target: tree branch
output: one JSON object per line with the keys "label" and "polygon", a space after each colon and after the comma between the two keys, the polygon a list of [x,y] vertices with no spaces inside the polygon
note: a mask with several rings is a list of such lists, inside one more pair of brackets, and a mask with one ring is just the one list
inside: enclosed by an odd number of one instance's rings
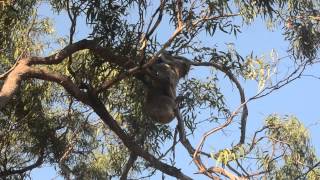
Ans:
{"label": "tree branch", "polygon": [[8,75],[1,89],[0,94],[0,109],[1,109],[6,105],[13,95],[17,90],[19,86],[22,79],[22,75],[27,71],[28,66],[26,64],[28,63],[24,60],[20,60],[10,73]]}
{"label": "tree branch", "polygon": [[[181,179],[190,180],[191,178],[185,175],[178,169],[172,166],[166,164],[158,160],[153,156],[139,146],[135,142],[132,138],[125,133],[108,112],[105,108],[104,104],[94,95],[83,92],[67,77],[58,73],[51,72],[43,68],[31,68],[25,64],[29,61],[23,60],[17,66],[9,75],[7,79],[14,80],[15,87],[13,91],[11,91],[12,95],[14,93],[21,82],[22,78],[35,78],[58,83],[65,88],[65,90],[77,99],[85,104],[91,106],[96,113],[111,130],[117,134],[127,148],[135,154],[140,156],[150,163],[153,167],[171,176]],[[12,83],[5,83],[5,86]],[[9,77],[11,76],[16,76],[13,78]]]}
{"label": "tree branch", "polygon": [[29,65],[36,65],[34,64],[41,65],[39,64],[48,65],[57,64],[61,63],[64,59],[68,57],[74,53],[79,51],[81,50],[88,49],[92,51],[96,54],[105,59],[110,63],[113,64],[117,65],[124,68],[130,68],[134,66],[134,63],[127,57],[115,54],[112,50],[112,49],[105,48],[100,46],[98,40],[90,40],[84,39],[72,44],[71,44],[67,46],[61,50],[59,52],[47,57],[31,57],[29,61]]}
{"label": "tree branch", "polygon": [[[215,178],[210,172],[209,174],[202,161],[200,155],[194,156],[195,152],[195,150],[192,146],[189,140],[187,139],[185,131],[184,124],[181,114],[179,111],[179,110],[177,107],[175,114],[176,112],[176,118],[177,116],[178,123],[177,127],[179,132],[179,137],[182,144],[187,150],[190,156],[192,157],[200,172],[213,179],[214,178]],[[209,157],[210,157],[210,155],[206,155]]]}
{"label": "tree branch", "polygon": [[44,149],[41,149],[40,152],[40,154],[36,162],[30,165],[20,169],[13,170],[9,170],[1,172],[0,173],[0,177],[4,177],[4,178],[11,175],[17,174],[21,174],[31,170],[41,165],[42,165],[44,158]]}
{"label": "tree branch", "polygon": [[[218,127],[212,129],[204,134],[201,139],[193,155],[194,160],[200,171],[200,173],[202,173],[208,176],[208,177],[212,176],[211,173],[218,173],[223,175],[228,176],[227,174],[222,174],[225,172],[223,171],[211,171],[214,169],[210,168],[206,168],[201,161],[200,157],[200,153],[204,144],[204,143],[209,136],[214,133],[226,127],[231,123],[233,119],[240,111],[247,102],[247,101],[243,103],[230,115],[230,116],[226,121],[225,123]],[[211,177],[212,179],[215,177]]]}
{"label": "tree branch", "polygon": [[176,110],[176,115],[178,123],[177,128],[179,133],[179,137],[181,142],[191,156],[191,158],[195,150],[192,146],[189,140],[187,139],[185,131],[184,124],[181,114],[177,108]]}
{"label": "tree branch", "polygon": [[68,77],[64,75],[54,72],[48,70],[44,68],[31,68],[31,66],[24,76],[26,78],[35,78],[47,81],[55,82],[59,84],[64,87],[67,92],[74,97],[80,101],[81,101],[86,104],[87,104],[90,102],[87,93],[84,92],[80,90],[76,84],[74,84],[72,80]]}
{"label": "tree branch", "polygon": [[222,66],[222,65],[216,63],[206,62],[192,62],[192,65],[197,66],[211,66],[226,74],[231,81],[235,84],[238,90],[240,97],[240,103],[244,105],[243,106],[241,118],[241,128],[240,126],[241,132],[239,144],[243,144],[245,141],[246,127],[246,123],[248,115],[248,108],[246,103],[245,93],[240,83],[234,75],[227,68]]}
{"label": "tree branch", "polygon": [[234,175],[223,168],[219,167],[210,167],[209,170],[210,171],[213,173],[218,173],[223,175],[227,177],[231,180],[245,180],[248,178],[242,178],[241,176],[241,178],[235,175]]}
{"label": "tree branch", "polygon": [[[26,79],[35,78],[57,83],[64,87],[66,91],[78,100],[91,107],[102,120],[122,141],[127,148],[133,153],[138,156],[140,156],[150,163],[153,167],[171,176],[173,176],[179,179],[192,179],[173,166],[171,166],[160,161],[151,154],[146,151],[140,146],[129,136],[121,128],[106,109],[105,106],[90,89],[86,92],[81,91],[72,81],[69,77],[55,72],[52,72],[44,68],[33,68],[32,65],[52,65],[61,63],[64,59],[81,50],[88,49],[92,51],[97,55],[103,58],[110,63],[119,66],[125,70],[127,74],[135,75],[143,69],[148,67],[155,63],[160,55],[174,40],[182,32],[186,25],[182,25],[176,29],[172,35],[157,53],[146,63],[142,65],[142,67],[135,65],[135,61],[125,56],[120,55],[113,52],[112,49],[104,48],[99,45],[99,41],[95,40],[87,40],[85,39],[69,45],[57,53],[46,57],[31,57],[20,60],[17,65],[8,75],[0,92],[0,110],[9,101],[18,88],[22,80]],[[188,152],[191,153],[197,154],[189,142],[186,138],[182,140],[185,145],[190,146]],[[191,24],[195,26],[200,22],[208,19],[203,18]],[[184,138],[186,135],[181,133],[181,137]],[[118,79],[120,80],[127,76],[124,76]],[[211,17],[214,18],[220,18],[221,16],[217,17]]]}
{"label": "tree branch", "polygon": [[173,166],[168,165],[158,160],[152,155],[150,154],[137,144],[131,137],[126,134],[117,123],[109,113],[106,109],[103,103],[95,96],[89,96],[91,101],[91,106],[96,113],[102,120],[122,141],[127,148],[135,154],[140,156],[150,163],[153,167],[171,176],[175,177],[179,179],[190,180],[191,178],[183,174],[180,170]]}
{"label": "tree branch", "polygon": [[121,176],[120,179],[121,180],[127,180],[127,177],[130,170],[134,164],[134,163],[137,159],[137,155],[136,155],[133,153],[131,153],[129,158],[125,166]]}
{"label": "tree branch", "polygon": [[177,0],[177,5],[176,9],[177,13],[176,17],[177,15],[178,27],[182,27],[183,25],[183,20],[182,18],[183,14],[182,16],[183,6],[183,1],[181,0]]}
{"label": "tree branch", "polygon": [[[22,75],[26,75],[27,71],[31,71],[28,74],[33,73],[33,76],[38,76],[35,78],[47,78],[52,80],[55,82],[59,83],[58,81],[62,80],[64,88],[71,88],[69,92],[74,92],[74,95],[81,99],[83,95],[77,87],[68,77],[61,75],[49,73],[43,69],[29,69],[30,65],[47,65],[58,64],[62,62],[66,58],[78,51],[86,49],[92,50],[95,53],[108,61],[109,63],[114,64],[126,69],[130,68],[135,66],[133,62],[128,58],[120,55],[115,55],[110,49],[104,48],[100,46],[97,40],[87,40],[85,39],[69,45],[57,53],[50,56],[44,57],[31,57],[22,59],[17,62],[14,67],[10,69],[10,72],[1,77],[1,79],[6,78],[0,92],[0,109],[2,109],[8,102],[16,91],[22,79]],[[50,75],[47,77],[41,77],[41,76]]]}
{"label": "tree branch", "polygon": [[55,82],[63,86],[71,95],[84,102],[88,102],[88,100],[86,94],[81,91],[72,81],[71,79],[66,76],[63,75],[58,73],[48,71],[47,69],[41,68],[43,69],[29,67],[27,64],[29,63],[29,59],[22,59],[24,60],[20,60],[18,64],[14,69],[8,76],[1,89],[0,94],[0,109],[4,107],[5,105],[11,98],[17,90],[20,85],[21,81],[25,78],[35,78],[50,81]]}

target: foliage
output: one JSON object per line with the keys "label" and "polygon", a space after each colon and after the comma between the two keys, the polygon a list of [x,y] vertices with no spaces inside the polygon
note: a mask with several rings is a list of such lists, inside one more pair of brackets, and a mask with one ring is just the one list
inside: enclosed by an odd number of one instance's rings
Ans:
{"label": "foliage", "polygon": [[270,116],[266,121],[266,125],[268,128],[266,135],[270,140],[270,144],[276,149],[281,149],[278,155],[275,154],[274,157],[278,156],[281,155],[282,159],[277,161],[279,165],[277,168],[271,170],[270,174],[277,179],[286,179],[294,177],[306,178],[311,179],[317,179],[319,171],[319,168],[312,169],[311,167],[318,161],[313,148],[310,144],[309,136],[308,132],[298,119],[294,117],[286,117],[283,119],[277,116]]}
{"label": "foliage", "polygon": [[[270,179],[317,179],[319,176],[319,167],[315,166],[319,161],[315,153],[314,148],[311,144],[308,130],[304,127],[296,117],[290,116],[281,117],[278,115],[271,115],[266,118],[264,127],[260,131],[256,131],[262,134],[260,135],[256,134],[255,138],[251,142],[246,145],[239,146],[235,146],[231,149],[227,148],[223,149],[216,153],[212,153],[211,156],[217,163],[221,163],[223,166],[238,162],[242,162],[243,165],[248,164],[246,169],[251,169],[255,171],[258,176]],[[251,159],[250,157],[255,157],[257,160],[255,165],[250,165]],[[266,150],[270,148],[270,152]]]}
{"label": "foliage", "polygon": [[[16,91],[10,100],[0,111],[0,176],[9,179],[26,179],[32,170],[44,164],[55,166],[60,175],[67,179],[101,179],[127,177],[138,178],[142,175],[154,175],[155,170],[159,170],[171,176],[187,179],[178,169],[174,169],[176,159],[176,145],[180,143],[184,146],[201,173],[211,178],[216,175],[232,177],[229,173],[206,167],[197,157],[205,156],[216,162],[215,167],[222,167],[243,178],[253,178],[262,177],[273,179],[319,179],[319,163],[310,141],[307,129],[294,117],[269,116],[263,128],[256,131],[251,142],[244,144],[240,140],[239,144],[213,152],[206,153],[202,141],[198,147],[191,145],[187,138],[200,133],[198,127],[202,125],[219,126],[203,135],[203,139],[239,120],[241,125],[241,136],[245,136],[246,119],[248,114],[247,102],[267,95],[299,77],[307,65],[315,63],[320,42],[320,5],[318,1],[306,0],[246,0],[242,1],[212,0],[197,1],[185,0],[160,1],[132,0],[88,0],[53,0],[45,2],[34,0],[15,0],[0,9],[0,74],[0,86],[4,87],[7,78],[22,61],[32,57],[39,57],[56,53],[52,59],[68,51],[51,50],[74,45],[81,41],[76,42],[75,32],[82,29],[77,24],[79,19],[84,20],[91,31],[87,38],[96,43],[94,47],[83,48],[67,55],[63,61],[57,63],[29,64],[30,66],[56,73],[54,77],[63,77],[60,82],[38,76],[24,75]],[[178,86],[178,101],[181,112],[174,124],[157,124],[144,113],[145,84],[141,80],[141,74],[145,68],[154,63],[163,50],[168,50],[173,55],[194,56],[188,62],[194,69],[201,65],[208,68],[193,76],[187,76]],[[295,65],[289,74],[279,79],[272,77],[281,61],[274,51],[270,53],[271,61],[263,56],[255,55],[240,55],[232,44],[226,48],[204,45],[199,37],[213,39],[220,33],[232,36],[241,36],[241,29],[252,24],[257,17],[265,21],[269,29],[283,28],[285,39],[289,41],[288,53]],[[53,15],[60,14],[70,20],[69,34],[68,38],[57,35],[52,19],[39,16],[37,10],[47,5]],[[240,93],[240,110],[231,111],[222,85],[226,76]],[[246,99],[241,80],[255,80],[258,84],[258,94]],[[76,85],[72,88],[86,95],[84,100],[66,88],[66,79]],[[164,39],[163,25],[174,32],[168,40]],[[129,157],[135,157],[132,164]],[[241,113],[240,119],[234,117]],[[128,165],[130,173],[125,171]],[[246,167],[252,163],[256,165]]]}

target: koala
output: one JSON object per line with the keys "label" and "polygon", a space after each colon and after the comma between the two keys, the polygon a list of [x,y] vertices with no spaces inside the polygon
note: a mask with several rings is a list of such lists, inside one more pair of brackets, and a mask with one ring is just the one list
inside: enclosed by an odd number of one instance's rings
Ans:
{"label": "koala", "polygon": [[147,69],[147,72],[145,76],[146,83],[145,94],[145,105],[144,103],[146,113],[156,122],[163,124],[169,123],[174,119],[175,115],[175,109],[177,108],[176,99],[176,87],[180,79],[188,73],[190,69],[190,64],[188,60],[183,57],[179,56],[173,56],[166,52],[162,53],[157,62]]}

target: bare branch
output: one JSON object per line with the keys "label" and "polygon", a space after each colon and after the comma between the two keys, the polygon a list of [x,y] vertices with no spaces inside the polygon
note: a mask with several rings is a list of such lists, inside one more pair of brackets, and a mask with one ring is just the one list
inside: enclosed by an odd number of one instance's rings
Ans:
{"label": "bare branch", "polygon": [[241,173],[239,172],[235,169],[228,163],[226,165],[228,168],[229,169],[236,174],[238,175],[236,176],[241,176]]}
{"label": "bare branch", "polygon": [[212,173],[218,173],[224,175],[226,175],[224,171],[219,171],[215,172],[211,171],[216,169],[209,169],[205,167],[201,161],[200,157],[200,153],[202,150],[202,148],[206,139],[212,134],[226,127],[231,123],[233,119],[240,111],[247,102],[248,101],[246,101],[237,108],[230,116],[226,121],[225,123],[220,126],[213,129],[205,133],[202,137],[193,155],[193,158],[195,163],[198,167],[200,171],[200,173],[202,173],[208,176],[209,177],[213,178],[211,174]]}
{"label": "bare branch", "polygon": [[245,180],[248,178],[239,177],[235,175],[234,175],[223,168],[219,167],[210,167],[209,170],[210,171],[213,173],[216,173],[221,174],[227,177],[231,180]]}
{"label": "bare branch", "polygon": [[206,62],[192,62],[192,65],[199,66],[211,66],[217,69],[226,74],[231,81],[235,84],[239,92],[240,98],[240,103],[243,104],[243,108],[241,118],[241,134],[239,144],[243,144],[245,141],[246,127],[246,123],[248,115],[248,108],[246,102],[245,104],[246,99],[245,97],[245,93],[240,83],[237,79],[232,73],[231,71],[221,65],[216,63]]}
{"label": "bare branch", "polygon": [[[177,128],[179,132],[179,134],[180,140],[182,144],[187,150],[189,154],[193,159],[199,170],[199,172],[207,176],[212,179],[216,179],[218,177],[213,176],[207,169],[203,163],[201,159],[200,155],[194,156],[195,152],[195,150],[192,146],[188,139],[187,140],[185,132],[184,123],[181,114],[177,108],[175,113],[178,121],[178,125]],[[208,154],[202,153],[208,157],[210,157],[210,155]],[[200,153],[201,155],[201,152]]]}

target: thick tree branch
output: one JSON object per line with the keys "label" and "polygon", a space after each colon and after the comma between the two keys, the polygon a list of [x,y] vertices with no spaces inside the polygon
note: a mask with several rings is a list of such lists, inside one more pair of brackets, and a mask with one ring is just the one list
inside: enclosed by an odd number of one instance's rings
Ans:
{"label": "thick tree branch", "polygon": [[81,101],[86,104],[87,104],[90,102],[87,94],[81,91],[76,84],[74,84],[72,80],[68,77],[64,75],[54,72],[48,70],[44,68],[29,68],[25,75],[23,76],[26,78],[35,78],[47,81],[55,82],[59,84],[65,88],[68,93],[80,101]]}
{"label": "thick tree branch", "polygon": [[18,65],[14,69],[8,76],[1,89],[0,94],[0,109],[4,107],[5,105],[11,98],[17,90],[20,85],[21,81],[25,78],[34,78],[55,82],[63,86],[71,95],[84,102],[88,102],[87,97],[87,95],[80,90],[68,77],[58,73],[48,71],[47,69],[33,68],[28,66],[28,59],[24,59],[19,61]]}
{"label": "thick tree branch", "polygon": [[1,109],[6,105],[13,95],[17,90],[19,86],[22,79],[22,75],[25,74],[28,68],[26,60],[20,60],[17,64],[8,75],[6,80],[3,85],[0,92],[0,109]]}
{"label": "thick tree branch", "polygon": [[115,54],[111,49],[105,48],[100,46],[98,40],[90,40],[84,39],[72,44],[71,44],[67,46],[63,49],[59,51],[59,52],[47,57],[34,57],[30,58],[29,63],[30,65],[41,64],[48,65],[57,64],[61,63],[64,59],[68,57],[74,53],[79,51],[81,50],[88,49],[92,51],[97,55],[98,55],[103,58],[108,62],[112,64],[114,64],[124,68],[130,68],[134,66],[133,62],[127,57],[120,55]]}
{"label": "thick tree branch", "polygon": [[[48,80],[51,80],[60,84],[58,81],[63,82],[63,87],[71,88],[69,92],[74,92],[77,97],[81,99],[82,95],[77,87],[65,76],[56,74],[48,73],[43,69],[28,69],[32,65],[47,65],[58,64],[62,62],[66,58],[78,51],[86,49],[92,50],[96,54],[100,56],[110,63],[114,64],[126,69],[134,67],[134,63],[128,58],[120,55],[115,55],[110,49],[104,48],[100,46],[97,40],[88,40],[84,39],[77,42],[73,44],[67,46],[59,52],[47,57],[35,57],[25,58],[18,61],[15,65],[6,75],[1,77],[1,79],[6,78],[0,92],[0,109],[4,107],[8,102],[16,91],[23,77],[23,75],[27,75],[27,71],[31,71],[29,73],[32,77],[41,78],[48,78]],[[50,75],[46,77],[45,75]]]}
{"label": "thick tree branch", "polygon": [[[65,88],[65,90],[77,99],[85,104],[91,106],[104,122],[108,125],[110,129],[114,131],[123,142],[133,153],[138,155],[149,161],[152,166],[171,176],[181,179],[192,179],[185,175],[178,169],[172,166],[170,166],[158,160],[152,155],[145,151],[134,142],[121,128],[107,111],[102,103],[93,94],[90,98],[87,93],[81,91],[68,77],[61,74],[49,71],[43,68],[32,68],[31,65],[49,65],[61,63],[66,58],[77,51],[85,49],[89,49],[93,51],[98,55],[110,62],[125,68],[133,67],[133,65],[130,60],[126,57],[114,55],[110,50],[100,47],[96,40],[82,40],[78,42],[67,46],[59,52],[53,55],[46,57],[33,57],[20,60],[18,64],[9,74],[0,92],[0,108],[2,108],[11,98],[18,88],[22,80],[26,78],[35,78],[58,83]],[[138,71],[134,67],[132,71]]]}

